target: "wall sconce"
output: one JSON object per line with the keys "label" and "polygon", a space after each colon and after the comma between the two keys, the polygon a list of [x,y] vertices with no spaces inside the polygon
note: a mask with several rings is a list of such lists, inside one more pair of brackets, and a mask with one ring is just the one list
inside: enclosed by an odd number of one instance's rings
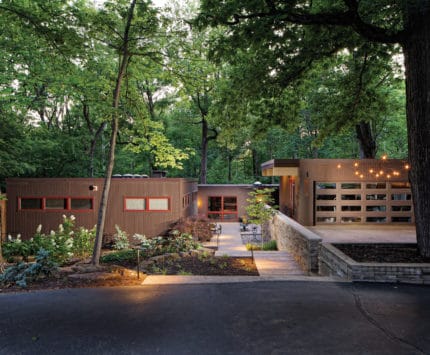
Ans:
{"label": "wall sconce", "polygon": [[98,186],[96,185],[90,185],[89,188],[90,191],[98,191]]}

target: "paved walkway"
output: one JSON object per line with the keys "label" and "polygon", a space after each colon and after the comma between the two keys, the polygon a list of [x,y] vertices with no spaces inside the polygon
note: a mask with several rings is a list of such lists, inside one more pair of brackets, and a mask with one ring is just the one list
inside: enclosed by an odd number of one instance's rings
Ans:
{"label": "paved walkway", "polygon": [[[223,276],[171,275],[150,275],[146,277],[143,283],[144,285],[181,284],[224,283],[271,281],[296,281],[300,280],[313,281],[333,281],[333,278],[315,276],[311,277],[307,276],[300,268],[292,256],[287,251],[254,251],[254,260],[260,276]],[[240,234],[240,228],[239,223],[231,222],[229,223],[220,223],[222,231],[219,237],[215,236],[209,243],[205,243],[205,246],[213,247],[218,246],[215,256],[251,257],[251,251],[247,251]]]}
{"label": "paved walkway", "polygon": [[[254,251],[254,261],[261,277],[279,277],[297,275],[305,275],[304,273],[291,255],[285,251]],[[223,231],[219,237],[219,244],[218,249],[215,255],[220,256],[226,255],[231,256],[251,256],[251,252],[246,250],[246,248],[242,241],[239,223],[229,222],[231,223],[220,223]]]}
{"label": "paved walkway", "polygon": [[416,235],[415,226],[407,225],[349,225],[345,224],[343,225],[321,225],[306,227],[322,237],[324,243],[404,243],[416,243]]}

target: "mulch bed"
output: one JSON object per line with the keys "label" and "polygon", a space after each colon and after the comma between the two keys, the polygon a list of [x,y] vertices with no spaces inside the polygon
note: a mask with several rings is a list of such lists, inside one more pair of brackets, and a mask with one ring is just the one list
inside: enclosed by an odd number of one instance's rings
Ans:
{"label": "mulch bed", "polygon": [[259,276],[258,271],[251,257],[212,257],[203,258],[201,257],[185,257],[178,260],[167,262],[148,272],[149,274],[182,275],[210,275],[233,276]]}
{"label": "mulch bed", "polygon": [[425,258],[420,256],[416,244],[387,244],[335,244],[333,245],[345,254],[357,262],[368,262],[391,263],[430,263],[430,258]]}
{"label": "mulch bed", "polygon": [[[37,290],[47,290],[69,288],[129,286],[141,285],[146,276],[142,271],[138,280],[136,276],[136,265],[124,265],[119,266],[104,264],[101,265],[99,272],[91,273],[86,272],[78,273],[74,273],[79,277],[71,277],[71,271],[63,268],[57,276],[30,283],[25,289],[15,285],[7,286],[0,285],[0,294],[4,293],[19,292],[29,292]],[[163,269],[158,269],[158,274],[175,275],[175,274],[200,275],[215,275],[234,276],[238,275],[251,276],[258,276],[258,272],[252,258],[220,257],[186,257],[170,263],[166,263]],[[120,272],[112,270],[120,267]]]}

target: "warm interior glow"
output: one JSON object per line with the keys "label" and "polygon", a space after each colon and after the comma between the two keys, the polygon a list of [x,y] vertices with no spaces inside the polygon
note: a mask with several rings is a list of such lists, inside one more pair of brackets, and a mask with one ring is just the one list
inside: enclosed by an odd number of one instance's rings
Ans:
{"label": "warm interior glow", "polygon": [[373,173],[374,171],[375,170],[371,169],[370,168],[369,173]]}

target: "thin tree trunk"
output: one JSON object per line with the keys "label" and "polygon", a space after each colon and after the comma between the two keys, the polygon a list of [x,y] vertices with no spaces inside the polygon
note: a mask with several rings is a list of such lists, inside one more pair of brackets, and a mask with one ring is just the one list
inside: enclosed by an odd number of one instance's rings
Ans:
{"label": "thin tree trunk", "polygon": [[233,157],[232,155],[228,153],[228,158],[227,156],[228,162],[228,175],[227,179],[228,183],[231,183],[232,179],[232,163]]}
{"label": "thin tree trunk", "polygon": [[94,136],[91,142],[89,154],[90,159],[89,172],[89,177],[94,177],[94,173],[95,169],[94,167],[95,153],[97,141],[100,136],[103,132],[106,127],[106,122],[103,122],[100,126],[99,128],[94,135]]}
{"label": "thin tree trunk", "polygon": [[101,252],[106,214],[110,188],[112,174],[114,166],[116,140],[118,132],[119,118],[118,110],[119,106],[122,81],[123,81],[129,61],[128,45],[130,28],[133,17],[136,0],[133,0],[130,5],[124,33],[122,50],[120,64],[113,96],[113,102],[112,106],[114,110],[111,124],[112,128],[110,143],[109,157],[102,195],[100,203],[96,231],[96,239],[94,245],[92,260],[92,264],[98,266]]}
{"label": "thin tree trunk", "polygon": [[202,184],[206,184],[207,182],[207,163],[208,141],[209,143],[208,136],[208,124],[207,120],[203,118],[201,122],[202,126],[201,148],[201,152],[200,183]]}
{"label": "thin tree trunk", "polygon": [[362,121],[356,125],[356,136],[359,142],[360,152],[360,158],[363,159],[369,158],[370,159],[374,159],[376,155],[376,151],[377,151],[375,139],[373,135],[371,126],[369,122]]}
{"label": "thin tree trunk", "polygon": [[417,241],[421,255],[430,257],[430,137],[430,20],[430,10],[429,1],[422,0],[408,3],[409,20],[407,22],[409,29],[409,35],[402,44],[405,57],[408,138],[409,160],[411,164],[410,177],[414,206]]}

